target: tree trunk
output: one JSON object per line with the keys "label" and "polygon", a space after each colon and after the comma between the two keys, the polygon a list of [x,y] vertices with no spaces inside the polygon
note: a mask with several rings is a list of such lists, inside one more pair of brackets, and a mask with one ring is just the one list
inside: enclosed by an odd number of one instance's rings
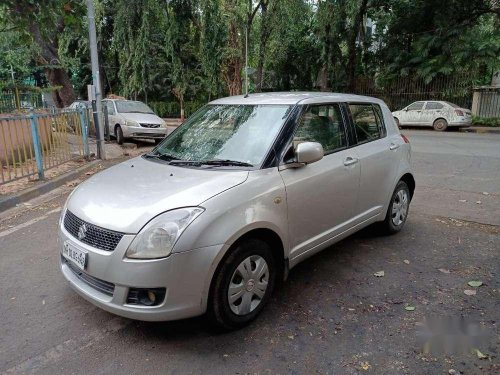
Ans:
{"label": "tree trunk", "polygon": [[[60,67],[48,67],[44,69],[51,86],[60,87],[51,94],[57,107],[61,108],[70,105],[75,99],[75,93],[68,74],[64,68]],[[42,37],[39,26],[36,22],[31,22],[28,26],[28,30],[31,35],[40,48],[39,60],[40,65],[60,65],[60,61],[58,55],[58,45],[56,37],[48,40]]]}
{"label": "tree trunk", "polygon": [[261,92],[262,90],[264,69],[265,53],[267,46],[268,41],[271,33],[269,22],[268,5],[268,1],[261,1],[261,21],[260,40],[257,65],[256,72],[256,92]]}
{"label": "tree trunk", "polygon": [[361,0],[361,2],[358,13],[356,14],[352,28],[348,40],[348,59],[346,69],[346,74],[348,82],[348,88],[351,93],[355,90],[355,77],[357,54],[357,46],[356,41],[360,31],[361,27],[363,27],[363,20],[366,13],[368,0]]}

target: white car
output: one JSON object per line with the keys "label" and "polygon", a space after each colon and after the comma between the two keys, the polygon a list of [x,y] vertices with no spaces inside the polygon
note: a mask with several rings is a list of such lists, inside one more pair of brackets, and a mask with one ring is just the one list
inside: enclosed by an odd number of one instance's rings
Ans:
{"label": "white car", "polygon": [[164,120],[155,114],[152,109],[142,102],[120,99],[106,99],[101,102],[107,107],[109,134],[117,138],[117,144],[122,144],[126,138],[143,138],[154,139],[157,144],[167,136],[167,126]]}
{"label": "white car", "polygon": [[398,111],[392,112],[398,126],[431,126],[438,131],[443,131],[450,127],[458,127],[471,126],[472,122],[472,118],[471,111],[460,107],[452,103],[444,101],[417,101]]}

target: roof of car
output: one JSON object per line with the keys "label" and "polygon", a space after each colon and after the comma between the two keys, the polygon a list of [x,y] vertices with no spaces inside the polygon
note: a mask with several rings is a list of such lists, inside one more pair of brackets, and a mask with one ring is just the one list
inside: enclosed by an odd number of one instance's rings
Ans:
{"label": "roof of car", "polygon": [[271,92],[267,93],[252,93],[247,96],[241,95],[227,97],[218,99],[211,102],[209,104],[243,105],[246,104],[254,105],[265,104],[276,104],[291,105],[300,103],[301,104],[309,104],[327,102],[339,102],[343,101],[354,102],[381,102],[380,100],[375,98],[350,94],[323,92]]}

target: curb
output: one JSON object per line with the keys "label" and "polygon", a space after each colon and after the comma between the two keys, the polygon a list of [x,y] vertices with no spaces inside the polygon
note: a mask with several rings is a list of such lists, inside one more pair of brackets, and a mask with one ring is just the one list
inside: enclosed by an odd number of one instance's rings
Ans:
{"label": "curb", "polygon": [[500,134],[500,127],[470,127],[468,128],[460,128],[460,132],[474,133],[483,134]]}
{"label": "curb", "polygon": [[48,192],[63,185],[67,182],[75,179],[83,173],[102,162],[101,160],[94,160],[74,170],[56,177],[49,181],[43,182],[38,185],[13,194],[5,197],[0,197],[0,213],[14,207],[18,204],[25,202]]}

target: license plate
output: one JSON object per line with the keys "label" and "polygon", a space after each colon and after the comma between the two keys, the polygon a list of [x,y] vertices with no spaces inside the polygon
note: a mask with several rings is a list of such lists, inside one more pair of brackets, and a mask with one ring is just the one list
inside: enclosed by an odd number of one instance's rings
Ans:
{"label": "license plate", "polygon": [[72,262],[78,267],[83,270],[84,270],[87,263],[87,256],[88,256],[87,252],[81,250],[72,245],[70,242],[66,241],[63,246],[63,253],[62,253],[65,258]]}

